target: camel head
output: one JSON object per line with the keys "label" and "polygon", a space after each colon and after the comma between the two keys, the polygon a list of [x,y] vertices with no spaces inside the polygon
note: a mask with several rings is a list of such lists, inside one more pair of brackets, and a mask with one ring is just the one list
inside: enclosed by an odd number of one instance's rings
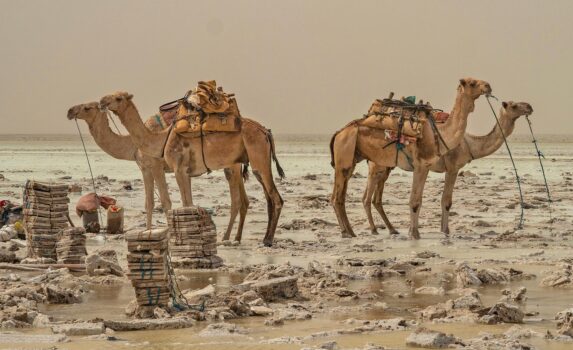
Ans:
{"label": "camel head", "polygon": [[100,105],[102,109],[107,109],[118,115],[122,114],[123,111],[127,108],[133,97],[133,95],[126,92],[117,92],[112,94],[102,97],[100,101]]}
{"label": "camel head", "polygon": [[88,103],[76,105],[72,107],[68,110],[67,117],[69,120],[76,119],[80,119],[84,120],[89,123],[93,122],[97,118],[104,114],[104,112],[100,110],[99,103],[95,102],[90,102]]}
{"label": "camel head", "polygon": [[515,120],[521,116],[525,115],[529,115],[533,113],[533,108],[529,103],[523,102],[517,102],[509,101],[507,102],[502,102],[502,108],[500,114],[501,116],[505,116],[510,118],[511,120]]}
{"label": "camel head", "polygon": [[460,80],[460,84],[458,88],[458,91],[467,96],[475,100],[480,96],[485,94],[486,95],[491,95],[492,89],[489,83],[485,81],[472,78],[464,78]]}

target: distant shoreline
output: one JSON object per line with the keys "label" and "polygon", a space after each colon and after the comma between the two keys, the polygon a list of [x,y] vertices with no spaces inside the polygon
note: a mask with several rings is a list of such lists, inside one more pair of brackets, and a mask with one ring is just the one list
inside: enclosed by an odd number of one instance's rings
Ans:
{"label": "distant shoreline", "polygon": [[[76,134],[0,134],[0,142],[5,141],[74,141],[79,140],[79,136]],[[295,142],[328,141],[333,134],[298,134],[278,133],[273,135],[278,142]],[[540,134],[536,136],[539,142],[546,143],[573,143],[573,135],[567,134]],[[530,142],[532,137],[528,134],[514,134],[509,137],[510,141],[515,142]],[[91,134],[82,134],[87,140],[92,140]]]}

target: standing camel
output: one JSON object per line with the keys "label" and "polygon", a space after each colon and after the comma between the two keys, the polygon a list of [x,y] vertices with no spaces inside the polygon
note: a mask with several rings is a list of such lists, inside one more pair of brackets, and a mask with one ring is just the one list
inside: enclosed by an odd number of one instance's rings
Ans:
{"label": "standing camel", "polygon": [[206,134],[203,138],[197,137],[186,137],[169,129],[159,132],[152,132],[145,127],[132,100],[133,95],[124,92],[120,92],[103,97],[100,102],[101,106],[110,110],[116,114],[130,133],[133,141],[141,151],[154,157],[163,157],[167,163],[174,171],[181,194],[183,206],[193,205],[190,176],[195,177],[205,173],[209,169],[214,170],[239,166],[248,162],[252,167],[252,172],[262,186],[266,197],[269,221],[263,242],[267,247],[272,245],[283,202],[273,180],[271,163],[274,159],[280,178],[285,176],[276,157],[273,138],[271,132],[255,121],[241,117],[242,127],[240,132],[221,132]]}
{"label": "standing camel", "polygon": [[490,84],[484,81],[471,78],[460,79],[457,91],[457,96],[450,116],[446,122],[437,128],[442,137],[439,142],[435,142],[434,133],[430,124],[425,122],[420,137],[414,142],[404,146],[403,152],[409,156],[400,155],[397,147],[385,147],[389,141],[385,139],[385,130],[361,126],[362,119],[351,123],[333,135],[330,144],[332,161],[331,163],[335,170],[335,180],[331,202],[333,206],[342,231],[342,237],[349,238],[355,236],[348,219],[345,207],[345,199],[349,180],[357,163],[365,159],[380,166],[389,167],[401,166],[401,168],[414,169],[413,183],[409,201],[410,213],[410,237],[414,239],[420,239],[418,224],[419,213],[422,201],[422,193],[430,166],[439,160],[442,154],[458,146],[463,139],[467,123],[468,115],[474,110],[475,100],[484,94],[490,94],[492,90]]}
{"label": "standing camel", "polygon": [[[442,156],[440,160],[431,166],[430,170],[437,173],[445,173],[445,179],[441,202],[442,214],[441,231],[447,235],[450,233],[449,226],[449,213],[451,208],[454,187],[459,171],[473,160],[487,157],[499,149],[504,142],[504,135],[508,136],[513,132],[516,122],[520,116],[529,115],[533,112],[531,105],[525,102],[515,102],[511,101],[502,103],[499,120],[500,126],[496,125],[487,135],[477,136],[468,133],[464,134],[464,139],[459,146]],[[383,192],[385,183],[393,168],[380,166],[370,161],[369,168],[367,187],[363,197],[363,204],[366,211],[372,234],[378,234],[372,215],[371,202],[381,216],[391,235],[399,233],[390,222],[383,208],[382,201]],[[409,171],[411,169],[403,169]]]}
{"label": "standing camel", "polygon": [[[152,212],[154,205],[154,181],[158,184],[160,200],[165,213],[172,208],[164,172],[171,172],[164,160],[152,157],[138,150],[130,136],[117,135],[110,127],[107,114],[102,110],[97,102],[75,105],[69,109],[67,116],[68,120],[77,119],[82,119],[88,124],[89,130],[97,145],[105,152],[114,158],[124,160],[135,161],[141,170],[145,186],[145,195],[146,221],[147,229],[151,228],[152,220]],[[228,239],[238,212],[241,214],[240,223],[235,240],[240,241],[242,234],[242,229],[249,203],[244,188],[240,165],[234,165],[224,171],[231,191],[231,217],[223,239]],[[154,117],[150,117],[146,125],[150,127],[156,124],[148,122]]]}

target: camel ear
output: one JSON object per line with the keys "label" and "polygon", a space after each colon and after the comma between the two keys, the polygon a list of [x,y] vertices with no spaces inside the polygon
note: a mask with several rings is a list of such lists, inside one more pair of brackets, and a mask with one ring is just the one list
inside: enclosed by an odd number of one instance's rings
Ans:
{"label": "camel ear", "polygon": [[467,83],[465,80],[466,79],[460,79],[460,85],[465,87]]}
{"label": "camel ear", "polygon": [[128,94],[127,96],[127,100],[131,100],[133,98],[133,94]]}
{"label": "camel ear", "polygon": [[506,109],[508,105],[508,103],[504,101],[503,103],[502,101],[502,105],[504,109]]}

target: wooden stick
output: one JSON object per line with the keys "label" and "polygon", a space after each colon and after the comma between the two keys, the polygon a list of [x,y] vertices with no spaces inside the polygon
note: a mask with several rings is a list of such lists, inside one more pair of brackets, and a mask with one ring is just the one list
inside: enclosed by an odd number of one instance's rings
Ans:
{"label": "wooden stick", "polygon": [[4,269],[8,270],[13,269],[13,270],[32,271],[37,271],[44,270],[50,268],[67,268],[71,270],[80,271],[85,271],[85,264],[18,264],[0,263],[0,269]]}

